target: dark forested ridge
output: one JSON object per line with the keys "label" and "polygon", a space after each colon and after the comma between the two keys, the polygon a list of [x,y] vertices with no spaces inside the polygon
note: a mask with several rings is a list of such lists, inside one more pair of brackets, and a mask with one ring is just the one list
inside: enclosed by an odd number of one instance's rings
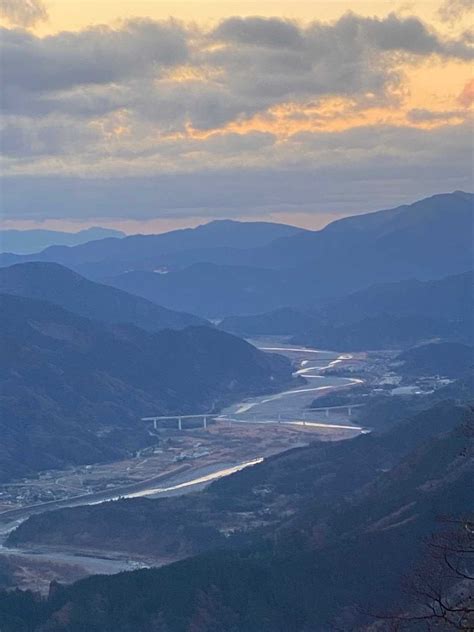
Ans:
{"label": "dark forested ridge", "polygon": [[396,317],[422,317],[440,321],[456,322],[469,320],[472,316],[472,306],[474,302],[474,273],[471,271],[457,275],[453,275],[430,281],[408,280],[374,285],[330,302],[316,310],[300,310],[287,308],[251,316],[226,317],[219,325],[224,329],[240,335],[263,335],[273,333],[278,335],[299,334],[317,330],[318,325],[330,323],[340,326],[360,322],[368,318],[389,314]]}
{"label": "dark forested ridge", "polygon": [[157,301],[159,296],[166,297],[167,305],[173,305],[173,309],[191,309],[207,318],[220,317],[228,313],[253,312],[262,310],[277,297],[282,290],[281,286],[288,283],[285,274],[275,276],[275,271],[244,265],[229,265],[200,262],[184,268],[178,268],[163,274],[157,274],[147,270],[130,271],[117,276],[105,278],[106,282],[125,291],[135,293],[152,301]]}
{"label": "dark forested ridge", "polygon": [[0,269],[0,292],[49,301],[64,308],[91,319],[114,323],[130,323],[147,330],[154,331],[167,328],[179,329],[192,325],[202,325],[207,323],[202,319],[190,314],[169,310],[142,298],[103,284],[92,282],[62,265],[51,263],[31,262]]}
{"label": "dark forested ridge", "polygon": [[284,515],[290,515],[311,503],[324,512],[332,504],[376,478],[382,469],[389,470],[411,451],[438,434],[450,430],[467,418],[465,408],[441,403],[423,411],[409,414],[406,420],[386,430],[359,437],[353,440],[330,443],[314,443],[308,447],[290,451],[266,460],[261,464],[216,482],[208,489],[192,496],[157,499],[134,499],[60,510],[32,516],[10,535],[9,543],[73,544],[84,548],[117,550],[164,555],[188,555],[226,542],[221,533],[232,525],[244,535],[246,530],[277,525]]}
{"label": "dark forested ridge", "polygon": [[0,478],[23,475],[38,469],[117,458],[146,440],[146,432],[138,423],[139,418],[147,414],[198,412],[216,409],[220,404],[247,394],[270,390],[291,379],[291,366],[285,358],[264,354],[240,339],[208,327],[190,327],[180,331],[168,330],[151,333],[130,325],[109,325],[86,319],[47,302],[3,294],[0,298],[0,344],[2,351],[0,362],[1,414]]}
{"label": "dark forested ridge", "polygon": [[375,285],[329,303],[317,310],[300,311],[292,309],[285,309],[253,316],[238,316],[225,318],[219,325],[222,329],[241,335],[249,336],[263,334],[292,335],[296,343],[346,350],[356,350],[388,348],[406,348],[423,341],[437,338],[471,343],[474,338],[473,306],[474,302],[474,277],[472,271],[457,275],[452,275],[435,281],[405,281]]}
{"label": "dark forested ridge", "polygon": [[321,309],[314,319],[312,326],[297,333],[294,338],[308,344],[323,344],[347,349],[380,348],[407,348],[419,342],[437,338],[471,343],[474,339],[474,319],[473,315],[474,295],[474,273],[470,271],[465,273],[431,281],[406,281],[372,286],[341,299]]}
{"label": "dark forested ridge", "polygon": [[396,359],[402,363],[399,371],[408,376],[438,374],[452,378],[457,378],[473,370],[474,366],[474,347],[463,344],[446,342],[444,343],[435,343],[417,346],[402,353]]}
{"label": "dark forested ridge", "polygon": [[418,316],[394,316],[390,314],[382,314],[359,321],[341,325],[335,325],[328,322],[323,323],[302,334],[298,334],[293,337],[293,343],[323,348],[329,348],[339,350],[360,351],[382,349],[405,349],[421,343],[436,340],[460,341],[467,343],[474,343],[474,332],[473,327],[474,319],[461,321],[440,320],[428,317]]}
{"label": "dark forested ridge", "polygon": [[[423,555],[422,538],[439,529],[438,517],[474,510],[473,483],[473,414],[471,408],[444,403],[418,414],[388,432],[331,445],[316,445],[286,453],[214,484],[208,491],[190,498],[135,503],[146,524],[155,502],[156,512],[151,524],[165,520],[171,529],[173,504],[183,511],[187,502],[197,513],[196,498],[202,497],[205,521],[213,503],[216,514],[259,512],[257,490],[267,489],[265,504],[276,520],[260,528],[250,541],[247,534],[243,541],[164,568],[82,580],[68,588],[56,588],[46,602],[32,601],[27,593],[0,597],[0,611],[6,631],[22,629],[17,621],[30,622],[31,629],[38,631],[47,620],[47,629],[56,632],[85,630],[110,632],[159,630],[280,631],[330,630],[330,621],[345,629],[361,629],[365,613],[375,606],[381,611],[404,599],[402,579]],[[84,512],[88,512],[91,526],[100,516],[100,507],[72,509],[32,518],[12,536],[12,541],[34,540],[35,530],[47,540],[47,530],[74,532],[74,514],[78,519],[78,531],[84,528]],[[135,501],[121,501],[107,506],[114,534],[122,528],[117,521],[127,523],[127,507],[133,508]],[[184,514],[176,513],[176,518],[180,523]],[[130,510],[130,521],[137,520]]]}

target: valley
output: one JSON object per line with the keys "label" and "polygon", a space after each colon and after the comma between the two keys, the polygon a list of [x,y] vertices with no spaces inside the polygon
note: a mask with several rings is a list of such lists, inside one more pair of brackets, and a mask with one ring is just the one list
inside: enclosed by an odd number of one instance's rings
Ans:
{"label": "valley", "polygon": [[[263,338],[250,341],[263,351],[277,352],[286,356],[294,363],[295,375],[302,375],[307,383],[273,394],[253,397],[224,408],[216,419],[204,429],[200,426],[177,429],[175,425],[154,431],[150,424],[149,431],[155,441],[149,447],[139,450],[133,457],[109,463],[99,463],[42,472],[36,477],[3,485],[0,491],[0,533],[3,541],[10,531],[31,515],[48,510],[100,503],[119,498],[162,497],[189,493],[202,489],[214,481],[271,456],[316,441],[336,441],[357,436],[363,430],[351,421],[345,410],[330,410],[327,417],[325,412],[307,410],[313,399],[319,395],[346,390],[360,383],[359,379],[321,375],[324,369],[351,363],[353,356],[299,347],[276,340]],[[154,565],[166,562],[146,555],[132,559],[120,552],[88,552],[87,557],[73,545],[55,549],[35,546],[31,549],[1,549],[2,555],[20,562],[30,570],[18,578],[19,586],[26,588],[45,589],[49,583],[40,579],[31,568],[39,567],[44,578],[44,564],[56,567],[56,577],[65,580],[98,572],[111,573],[144,565]],[[366,360],[359,356],[358,361],[362,367]]]}
{"label": "valley", "polygon": [[[249,340],[262,352],[283,354],[292,363],[295,377],[303,378],[299,384],[275,393],[251,397],[226,407],[203,428],[199,420],[186,420],[180,431],[174,421],[154,430],[152,424],[137,419],[137,424],[145,424],[152,443],[128,458],[107,463],[97,463],[41,472],[38,476],[5,484],[0,491],[0,538],[3,543],[10,532],[29,517],[56,509],[96,505],[118,499],[162,498],[192,493],[203,489],[215,481],[289,450],[319,442],[347,440],[371,431],[358,423],[363,405],[354,394],[361,385],[373,395],[386,380],[393,353],[341,353],[295,346],[284,338],[272,336]],[[131,553],[119,550],[95,548],[89,544],[83,548],[77,544],[39,544],[0,546],[0,556],[15,567],[15,582],[18,587],[46,591],[52,579],[67,583],[92,574],[110,574],[138,568],[160,566],[179,559],[180,555],[153,554],[149,551]],[[338,405],[334,406],[329,398],[337,398]]]}
{"label": "valley", "polygon": [[[402,588],[404,579],[425,561],[428,540],[456,524],[471,534],[473,503],[474,398],[471,247],[467,248],[474,196],[456,191],[387,210],[342,219],[316,231],[263,222],[219,221],[161,234],[118,236],[74,246],[53,245],[38,253],[0,253],[0,315],[0,629],[6,632],[308,632],[334,630],[374,631],[370,608],[417,612]],[[447,581],[448,600],[462,589],[456,577]]]}

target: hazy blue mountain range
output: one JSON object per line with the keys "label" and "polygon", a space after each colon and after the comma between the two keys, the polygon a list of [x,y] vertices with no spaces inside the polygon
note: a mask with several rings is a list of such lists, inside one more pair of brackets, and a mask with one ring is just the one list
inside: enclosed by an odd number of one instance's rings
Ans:
{"label": "hazy blue mountain range", "polygon": [[139,421],[141,415],[206,412],[217,408],[224,403],[248,395],[272,389],[291,380],[291,365],[285,358],[264,354],[241,339],[209,327],[190,327],[179,331],[166,329],[156,333],[147,332],[132,325],[113,325],[87,319],[47,302],[0,293],[0,430],[2,437],[0,448],[0,480],[32,473],[36,470],[116,458],[149,442],[147,431]]}
{"label": "hazy blue mountain range", "polygon": [[330,302],[318,310],[298,310],[287,308],[250,316],[230,316],[222,320],[219,326],[226,330],[245,335],[273,334],[278,335],[298,334],[317,326],[318,322],[330,322],[334,324],[344,324],[358,321],[381,314],[390,314],[396,316],[422,316],[444,320],[459,321],[471,319],[474,300],[474,273],[470,271],[462,274],[449,276],[438,280],[430,281],[409,280],[375,285]]}
{"label": "hazy blue mountain range", "polygon": [[324,323],[292,338],[293,343],[329,349],[356,351],[388,349],[404,349],[415,345],[435,340],[446,340],[466,342],[474,342],[473,321],[462,321],[454,322],[419,316],[393,316],[389,314],[381,314],[358,321],[342,325]]}
{"label": "hazy blue mountain range", "polygon": [[474,347],[458,343],[452,343],[447,342],[422,345],[407,350],[400,354],[396,359],[403,365],[397,370],[407,376],[428,375],[440,375],[452,378],[457,378],[469,372],[474,370]]}
{"label": "hazy blue mountain range", "polygon": [[447,276],[436,280],[428,281],[410,280],[374,285],[331,303],[321,310],[324,317],[332,322],[343,323],[351,321],[356,322],[368,317],[380,314],[390,314],[400,316],[429,316],[435,319],[455,321],[469,320],[472,316],[472,309],[474,301],[474,274],[471,270],[461,274]]}
{"label": "hazy blue mountain range", "polygon": [[[233,264],[210,261],[183,267],[170,267],[168,274],[152,274],[141,271],[129,271],[107,279],[110,284],[144,295],[151,300],[161,300],[163,304],[176,309],[187,309],[212,318],[238,314],[250,314],[287,307],[319,307],[328,301],[377,283],[384,283],[416,278],[423,281],[472,270],[473,254],[472,234],[474,217],[473,195],[455,192],[426,199],[407,207],[344,219],[315,232],[307,231],[272,241],[269,245],[237,253]],[[193,292],[197,286],[202,289],[200,306],[196,304]]]}
{"label": "hazy blue mountain range", "polygon": [[434,339],[463,342],[470,344],[474,343],[474,272],[459,274],[434,281],[414,281],[377,285],[351,295],[321,309],[311,327],[294,335],[294,341],[331,348],[355,350],[382,348],[405,348]]}
{"label": "hazy blue mountain range", "polygon": [[[473,487],[473,435],[464,430],[474,422],[471,408],[444,403],[411,417],[385,434],[361,436],[355,440],[292,450],[213,484],[208,490],[188,497],[148,501],[120,501],[100,506],[71,509],[32,517],[10,536],[11,544],[59,541],[95,534],[100,538],[109,524],[113,539],[128,529],[143,541],[155,528],[158,547],[163,536],[168,543],[184,517],[190,538],[203,536],[202,525],[209,530],[213,515],[216,524],[234,514],[237,521],[250,514],[259,518],[263,526],[256,532],[232,539],[215,550],[163,568],[137,571],[109,577],[95,576],[66,587],[56,586],[46,601],[33,600],[29,593],[4,593],[0,598],[3,625],[8,632],[16,618],[36,632],[46,623],[51,632],[77,632],[84,629],[105,632],[143,632],[153,629],[168,629],[178,632],[193,629],[229,631],[236,630],[277,632],[337,629],[355,629],[367,619],[365,612],[382,612],[400,603],[405,609],[413,606],[403,588],[404,579],[426,555],[422,540],[439,528],[439,516],[474,510],[474,498],[465,492]],[[266,489],[264,500],[256,491]],[[162,524],[169,528],[161,536]]]}
{"label": "hazy blue mountain range", "polygon": [[22,254],[29,254],[36,253],[50,246],[55,245],[74,246],[95,240],[99,240],[110,237],[119,238],[126,236],[123,232],[116,230],[98,227],[93,227],[76,232],[69,232],[40,229],[30,229],[20,230],[10,229],[0,231],[0,252]]}
{"label": "hazy blue mountain range", "polygon": [[46,300],[86,317],[111,323],[131,323],[146,330],[155,331],[166,328],[179,329],[192,325],[202,325],[207,323],[203,319],[186,313],[173,311],[139,297],[109,286],[91,281],[63,266],[55,263],[32,262],[0,268],[0,292]]}
{"label": "hazy blue mountain range", "polygon": [[149,271],[131,271],[115,277],[106,277],[105,282],[128,292],[142,296],[155,303],[161,295],[167,305],[173,305],[173,309],[188,309],[207,318],[219,317],[227,313],[250,313],[265,309],[271,301],[279,302],[286,283],[285,271],[277,272],[267,269],[248,266],[220,265],[209,263],[198,263],[188,267],[176,269],[165,274],[159,274]]}
{"label": "hazy blue mountain range", "polygon": [[[290,227],[261,223],[215,222],[196,228],[154,236],[134,236],[123,239],[110,239],[71,248],[53,247],[31,257],[37,260],[60,262],[94,279],[106,279],[108,283],[146,297],[169,308],[196,312],[208,318],[221,318],[229,315],[252,314],[287,307],[319,307],[328,301],[374,284],[416,278],[422,281],[464,272],[472,268],[473,254],[472,234],[474,213],[473,194],[458,192],[441,194],[398,208],[339,220],[318,231],[304,231]],[[26,259],[3,254],[0,262],[6,265]]]}
{"label": "hazy blue mountain range", "polygon": [[374,285],[332,302],[318,310],[299,311],[292,309],[283,309],[257,315],[227,317],[218,325],[223,329],[244,336],[267,334],[294,336],[294,341],[326,348],[353,350],[412,346],[418,342],[435,338],[468,341],[474,340],[474,276],[472,271],[433,281],[420,281],[414,280]]}
{"label": "hazy blue mountain range", "polygon": [[271,311],[258,314],[235,316],[228,316],[222,319],[218,325],[221,329],[248,337],[262,335],[295,335],[304,331],[307,331],[313,327],[317,321],[319,312],[316,310],[300,310],[287,307]]}
{"label": "hazy blue mountain range", "polygon": [[[53,261],[75,267],[82,266],[97,278],[105,273],[123,272],[129,269],[151,270],[170,263],[186,264],[217,259],[227,259],[235,251],[233,258],[239,258],[241,250],[262,248],[276,239],[306,232],[302,229],[281,224],[262,222],[244,222],[228,220],[217,220],[194,228],[182,229],[156,235],[133,235],[120,240],[114,239],[104,239],[97,243],[87,243],[74,248],[52,247],[34,255],[34,260]],[[4,261],[8,263],[18,262],[25,259],[14,258],[4,255]]]}
{"label": "hazy blue mountain range", "polygon": [[[409,278],[412,270],[425,271],[424,278],[433,278],[440,275],[436,271],[447,274],[472,267],[467,261],[472,250],[469,234],[464,233],[464,229],[471,230],[474,216],[474,198],[473,193],[457,192],[440,194],[392,209],[347,217],[331,223],[320,231],[310,232],[274,242],[258,258],[258,262],[265,262],[279,268],[297,265],[324,265],[329,263],[339,271],[343,271],[343,264],[350,261],[357,262],[359,274],[369,272],[366,268],[374,258],[384,265],[384,270],[380,272],[390,281],[389,275],[395,273],[398,278]],[[399,272],[403,268],[406,274],[399,277]],[[447,261],[454,269],[446,269]],[[464,252],[459,252],[460,246],[465,246]]]}

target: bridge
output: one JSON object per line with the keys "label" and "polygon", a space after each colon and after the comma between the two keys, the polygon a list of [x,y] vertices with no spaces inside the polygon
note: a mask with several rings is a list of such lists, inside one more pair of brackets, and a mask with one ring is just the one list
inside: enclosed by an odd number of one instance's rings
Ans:
{"label": "bridge", "polygon": [[352,410],[355,408],[359,408],[365,406],[365,404],[344,404],[346,405],[330,406],[329,407],[309,408],[306,410],[309,412],[318,412],[323,411],[326,417],[329,417],[329,412],[332,410],[347,410],[348,416],[352,416]]}
{"label": "bridge", "polygon": [[324,412],[327,418],[331,410],[347,410],[349,418],[352,414],[352,410],[363,406],[366,404],[345,404],[336,406],[313,408],[309,408],[299,414],[299,421],[295,419],[295,414],[287,415],[281,413],[277,414],[275,418],[269,418],[268,414],[251,414],[245,417],[239,419],[235,417],[236,413],[232,416],[224,415],[220,413],[211,413],[184,415],[172,415],[144,417],[140,420],[144,422],[152,422],[156,431],[160,422],[167,421],[176,421],[178,430],[183,430],[183,421],[194,419],[202,419],[202,426],[205,430],[209,419],[218,419],[231,423],[282,423],[320,427],[328,427],[353,429],[360,430],[358,426],[350,426],[329,424],[322,424],[308,418],[313,412]]}
{"label": "bridge", "polygon": [[158,428],[158,423],[162,421],[169,420],[176,420],[178,429],[181,430],[183,429],[183,420],[194,419],[202,419],[203,428],[207,428],[207,421],[210,419],[216,418],[219,414],[208,413],[206,414],[182,415],[158,416],[141,418],[142,422],[152,422],[155,430],[159,429]]}

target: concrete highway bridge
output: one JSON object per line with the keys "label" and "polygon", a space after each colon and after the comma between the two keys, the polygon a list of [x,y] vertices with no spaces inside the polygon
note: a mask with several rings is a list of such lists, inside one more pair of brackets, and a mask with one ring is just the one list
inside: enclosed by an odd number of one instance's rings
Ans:
{"label": "concrete highway bridge", "polygon": [[208,420],[213,419],[220,415],[213,413],[208,413],[206,414],[182,415],[161,416],[149,417],[140,418],[142,422],[152,422],[155,430],[157,430],[160,422],[173,420],[177,421],[177,426],[179,430],[183,430],[183,421],[193,419],[202,419],[203,428],[207,428],[207,424]]}
{"label": "concrete highway bridge", "polygon": [[[278,414],[276,418],[269,418],[269,414],[251,414],[240,417],[240,413],[233,413],[232,416],[223,415],[219,413],[206,413],[205,414],[175,415],[143,417],[140,421],[152,423],[155,430],[157,430],[160,423],[167,421],[176,421],[179,430],[183,430],[183,422],[187,420],[202,420],[202,427],[205,429],[209,420],[220,419],[224,421],[244,423],[291,423],[295,422],[295,415]],[[353,409],[361,407],[365,404],[347,404],[345,405],[315,408],[310,408],[298,415],[299,423],[305,424],[307,419],[310,424],[309,416],[316,412],[324,412],[326,417],[329,417],[330,411],[342,411],[347,410],[348,416],[351,417]]]}
{"label": "concrete highway bridge", "polygon": [[[331,410],[340,410],[342,411],[347,410],[348,416],[352,416],[352,411],[353,409],[362,407],[366,404],[344,404],[346,405],[332,406],[327,407],[311,408],[307,409],[308,413],[313,412],[320,412],[318,411],[324,412],[326,417],[328,417]],[[303,417],[304,415],[307,413],[303,413]]]}

